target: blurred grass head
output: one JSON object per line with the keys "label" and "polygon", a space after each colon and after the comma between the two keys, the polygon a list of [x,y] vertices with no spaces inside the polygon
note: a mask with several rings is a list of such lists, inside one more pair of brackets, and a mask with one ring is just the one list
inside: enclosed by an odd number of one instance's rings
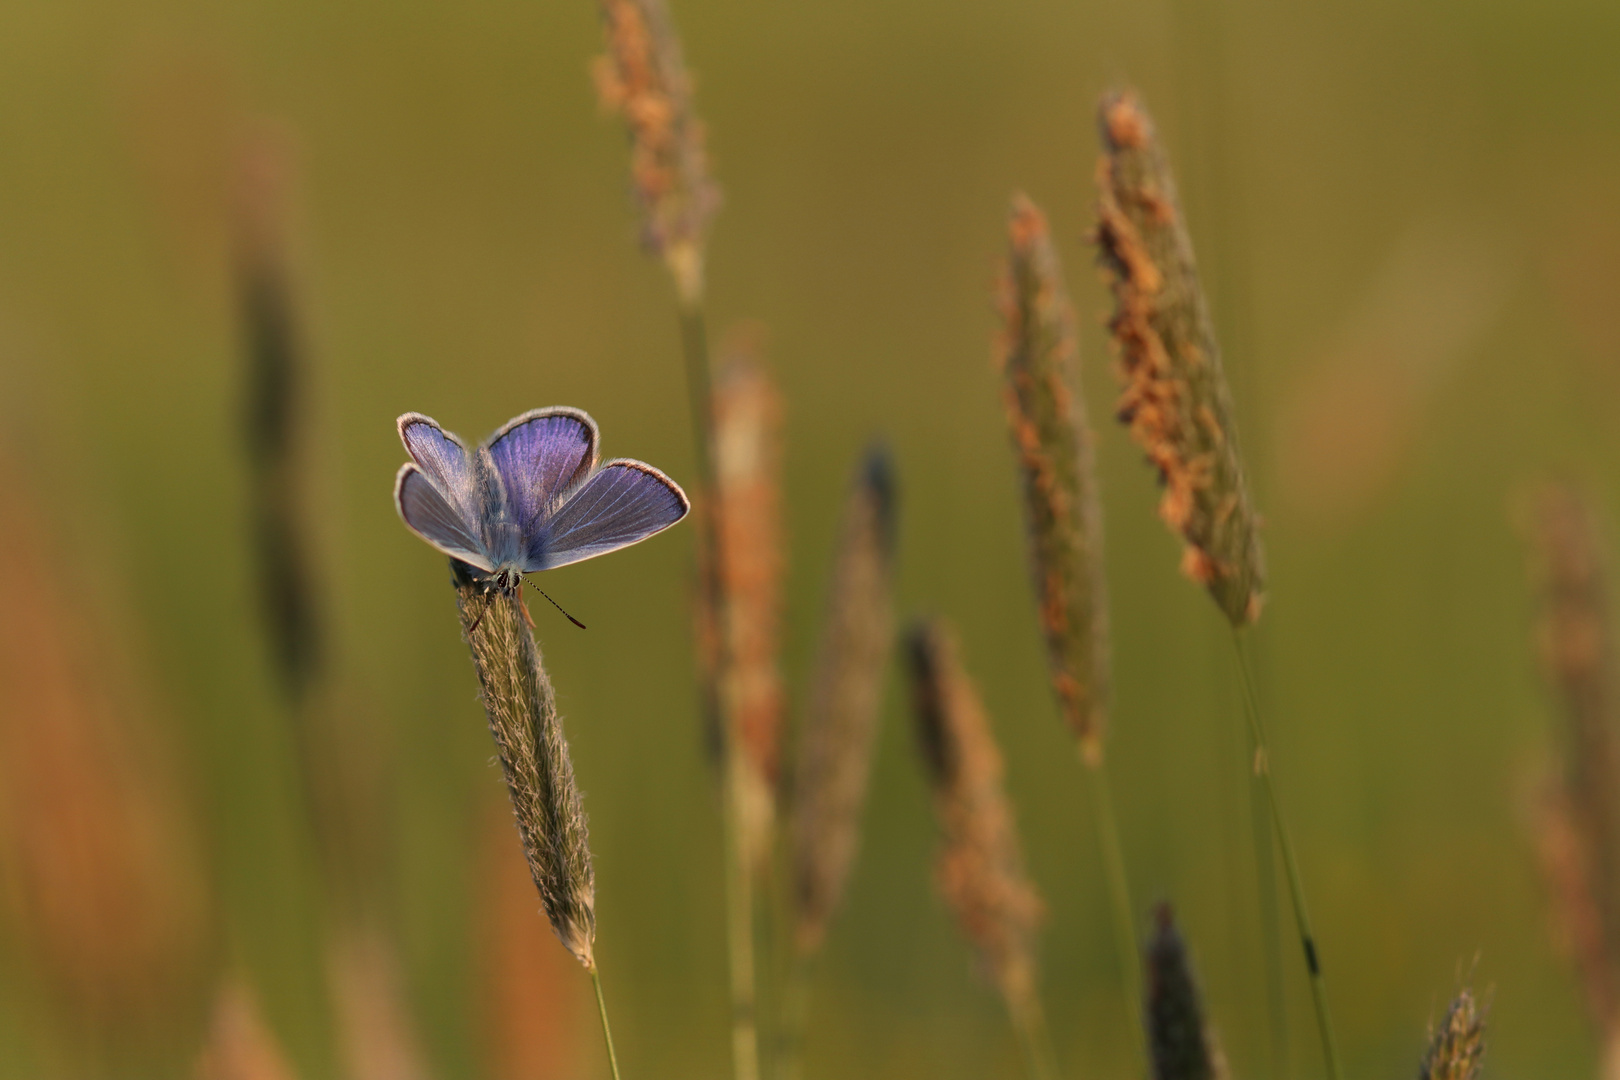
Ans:
{"label": "blurred grass head", "polygon": [[1111,280],[1116,309],[1109,324],[1117,351],[1124,388],[1116,410],[1158,473],[1163,487],[1158,514],[1185,542],[1181,567],[1188,577],[1207,588],[1233,626],[1244,626],[1259,618],[1265,575],[1256,514],[1249,495],[1219,349],[1167,157],[1153,123],[1133,91],[1106,94],[1099,107],[1098,125],[1104,153],[1097,170],[1100,193],[1095,239],[1103,266]]}
{"label": "blurred grass head", "polygon": [[1022,485],[1032,573],[1053,687],[1064,718],[1089,760],[1100,760],[1107,717],[1110,684],[1107,598],[1102,551],[1102,528],[1091,434],[1077,380],[1078,344],[1073,312],[1045,216],[1025,195],[1014,195],[1008,223],[1009,249],[998,289],[1001,329],[998,347],[1007,415]]}

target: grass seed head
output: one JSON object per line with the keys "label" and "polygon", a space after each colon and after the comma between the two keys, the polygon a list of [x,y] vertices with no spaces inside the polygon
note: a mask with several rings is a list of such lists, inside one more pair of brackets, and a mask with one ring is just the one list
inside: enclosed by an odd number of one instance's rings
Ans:
{"label": "grass seed head", "polygon": [[1226,1074],[1223,1059],[1204,1014],[1203,1004],[1186,945],[1175,924],[1168,904],[1159,906],[1155,918],[1155,931],[1147,947],[1144,966],[1147,979],[1145,1018],[1154,1080],[1222,1080]]}
{"label": "grass seed head", "polygon": [[784,536],[781,518],[782,398],[749,346],[736,345],[714,388],[714,452],[716,487],[712,508],[717,534],[717,594],[723,614],[715,630],[724,637],[714,655],[722,714],[726,717],[725,745],[736,749],[740,774],[741,843],[746,860],[757,872],[767,864],[775,819],[780,769],[780,744],[784,702],[779,660]]}
{"label": "grass seed head", "polygon": [[1548,483],[1532,499],[1528,524],[1532,580],[1537,599],[1536,633],[1544,678],[1564,717],[1564,768],[1545,800],[1539,823],[1542,864],[1563,925],[1564,935],[1580,971],[1588,1006],[1601,1032],[1620,1032],[1620,853],[1620,748],[1616,747],[1612,625],[1604,548],[1589,504],[1573,486]]}
{"label": "grass seed head", "polygon": [[1429,1045],[1420,1065],[1419,1080],[1476,1080],[1480,1073],[1484,1052],[1484,1016],[1469,990],[1464,988],[1452,1003],[1440,1025],[1431,1031]]}
{"label": "grass seed head", "polygon": [[1094,238],[1114,293],[1115,309],[1109,325],[1117,350],[1123,391],[1116,410],[1159,474],[1163,489],[1159,507],[1161,519],[1185,541],[1181,570],[1208,590],[1234,626],[1245,626],[1259,617],[1265,576],[1258,526],[1236,441],[1230,397],[1206,300],[1199,284],[1191,243],[1181,216],[1173,177],[1151,120],[1132,92],[1105,95],[1100,107],[1099,126],[1104,153],[1099,166],[1099,219]]}
{"label": "grass seed head", "polygon": [[684,302],[693,303],[702,295],[706,234],[719,202],[719,190],[709,173],[704,129],[693,108],[691,84],[674,24],[663,0],[601,0],[600,7],[607,48],[592,68],[602,105],[623,117],[630,138],[632,188],[642,215],[642,239],[647,249],[665,259]]}
{"label": "grass seed head", "polygon": [[481,695],[532,878],[553,929],[566,948],[587,968],[594,967],[594,878],[585,817],[553,691],[528,622],[521,593],[487,593],[456,560],[451,560],[458,608],[480,682]]}
{"label": "grass seed head", "polygon": [[892,467],[886,450],[876,446],[867,452],[846,498],[793,780],[792,852],[794,940],[802,955],[817,950],[843,892],[855,854],[894,632],[893,589],[896,496]]}
{"label": "grass seed head", "polygon": [[1109,656],[1106,588],[1102,555],[1102,528],[1091,436],[1076,371],[1078,350],[1074,316],[1043,213],[1022,194],[1014,196],[1009,222],[1009,251],[998,289],[1002,325],[998,348],[1006,409],[1022,483],[1032,573],[1053,687],[1063,716],[1089,760],[1100,761],[1109,695]]}
{"label": "grass seed head", "polygon": [[1026,874],[1012,809],[1003,789],[1003,763],[980,698],[961,665],[954,636],[940,621],[926,620],[915,624],[906,635],[906,649],[916,733],[942,837],[936,864],[936,882],[985,970],[1016,1016],[1030,1007],[1035,995],[1035,935],[1044,907]]}

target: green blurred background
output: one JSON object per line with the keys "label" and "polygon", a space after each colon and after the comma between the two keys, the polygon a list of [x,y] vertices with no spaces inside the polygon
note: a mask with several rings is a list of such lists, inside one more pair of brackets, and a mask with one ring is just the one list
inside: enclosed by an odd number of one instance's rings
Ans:
{"label": "green blurred background", "polygon": [[[1009,194],[1020,187],[1049,211],[1081,319],[1084,375],[1103,473],[1118,690],[1111,750],[1127,856],[1139,902],[1175,901],[1236,1074],[1271,1076],[1242,735],[1228,632],[1212,604],[1180,576],[1149,471],[1110,414],[1105,295],[1089,250],[1097,95],[1121,81],[1138,86],[1166,136],[1215,309],[1268,545],[1273,588],[1256,640],[1279,780],[1292,817],[1350,1075],[1409,1075],[1430,1021],[1468,973],[1493,992],[1491,1070],[1499,1075],[1590,1075],[1596,1060],[1573,977],[1552,947],[1526,809],[1555,740],[1533,664],[1514,492],[1550,468],[1614,493],[1620,346],[1620,9],[1611,3],[1131,4],[690,0],[675,7],[726,201],[712,236],[709,307],[714,327],[761,319],[787,404],[788,674],[800,702],[841,495],[859,449],[874,432],[891,441],[902,482],[901,605],[954,618],[1002,740],[1032,872],[1051,909],[1042,947],[1046,1004],[1069,1076],[1127,1076],[1129,1058],[1099,866],[1074,759],[1044,683],[1010,455],[990,355],[993,281]],[[44,577],[128,660],[150,740],[165,747],[206,881],[208,979],[242,971],[301,1076],[339,1075],[335,1028],[326,1000],[317,861],[255,601],[240,423],[245,379],[232,264],[232,194],[243,138],[271,123],[296,160],[293,275],[310,380],[303,396],[332,680],[368,723],[392,851],[380,882],[412,1024],[434,1077],[490,1075],[485,847],[502,793],[441,559],[401,527],[390,503],[398,412],[420,409],[473,439],[538,404],[577,404],[600,421],[607,454],[643,457],[686,482],[694,477],[670,287],[660,267],[637,251],[621,127],[598,110],[587,69],[600,35],[592,3],[11,0],[0,48],[0,454],[49,527]],[[687,526],[630,551],[548,575],[546,585],[591,631],[535,608],[592,820],[602,966],[627,1077],[724,1075],[727,1015],[717,802],[697,723],[688,609],[693,533]],[[1012,1076],[1020,1066],[1003,1015],[930,886],[933,827],[896,686],[891,686],[861,859],[813,993],[811,1076]],[[27,922],[12,919],[0,956],[0,1077],[185,1075],[203,1037],[208,993],[185,998],[161,1036],[86,1035],[42,974]],[[605,1076],[583,973],[559,966],[555,980],[559,1075]],[[1287,948],[1292,1075],[1320,1074],[1305,985]]]}

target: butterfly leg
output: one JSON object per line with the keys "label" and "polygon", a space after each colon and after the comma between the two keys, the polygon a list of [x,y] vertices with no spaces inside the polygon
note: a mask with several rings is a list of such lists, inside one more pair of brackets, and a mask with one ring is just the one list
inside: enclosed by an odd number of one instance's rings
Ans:
{"label": "butterfly leg", "polygon": [[484,594],[484,603],[477,616],[471,625],[468,629],[469,636],[476,631],[483,618],[488,612],[492,599],[492,594],[487,591]]}
{"label": "butterfly leg", "polygon": [[528,608],[521,594],[514,590],[513,594],[514,598],[518,605],[528,627],[531,631],[535,629],[536,625]]}

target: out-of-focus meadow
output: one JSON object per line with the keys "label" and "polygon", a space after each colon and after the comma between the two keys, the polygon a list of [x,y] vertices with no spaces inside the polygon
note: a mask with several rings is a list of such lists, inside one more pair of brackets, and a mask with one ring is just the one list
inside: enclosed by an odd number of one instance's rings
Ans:
{"label": "out-of-focus meadow", "polygon": [[[1270,598],[1254,637],[1279,784],[1289,807],[1349,1075],[1410,1075],[1426,1031],[1464,978],[1492,993],[1490,1069],[1500,1075],[1591,1076],[1598,1056],[1573,970],[1557,951],[1532,844],[1534,793],[1558,752],[1558,727],[1535,667],[1520,515],[1527,486],[1555,471],[1620,506],[1620,74],[1620,8],[1598,3],[1113,4],[690,0],[674,6],[724,198],[710,244],[708,308],[715,333],[753,319],[785,401],[786,672],[793,712],[801,711],[843,493],[867,439],[887,438],[900,482],[898,606],[952,618],[1002,745],[1030,871],[1046,902],[1041,984],[1066,1075],[1130,1075],[1104,882],[1073,751],[1049,695],[991,338],[1008,196],[1024,189],[1048,212],[1079,314],[1083,371],[1103,489],[1114,642],[1113,789],[1137,902],[1174,901],[1235,1074],[1273,1076],[1238,682],[1225,620],[1176,570],[1179,546],[1156,519],[1153,475],[1112,415],[1106,293],[1093,268],[1097,96],[1128,81],[1159,118],[1213,306],[1268,551]],[[405,531],[390,502],[398,413],[419,409],[474,440],[535,405],[575,404],[600,421],[605,449],[696,482],[674,308],[666,275],[637,249],[623,131],[598,105],[588,67],[602,36],[590,1],[346,4],[15,0],[0,41],[0,1077],[188,1075],[211,1029],[257,1015],[297,1076],[355,1075],[340,1030],[370,1031],[374,1076],[605,1077],[588,980],[550,935],[524,873],[442,558]],[[693,531],[688,523],[641,546],[546,575],[544,587],[591,629],[533,604],[591,819],[601,965],[627,1076],[717,1076],[730,1064],[720,814],[698,714],[692,647]],[[963,1077],[1014,1072],[1016,1042],[931,884],[935,832],[898,674],[890,682],[859,861],[815,976],[805,1066],[812,1077]],[[238,258],[244,212],[280,218],[304,371],[298,430],[323,648],[317,704],[297,723],[272,666],[255,579]],[[1284,939],[1291,1076],[1321,1070],[1302,969]],[[313,822],[302,786],[310,739],[343,766],[347,796]],[[365,837],[362,856],[321,855],[331,830]]]}

